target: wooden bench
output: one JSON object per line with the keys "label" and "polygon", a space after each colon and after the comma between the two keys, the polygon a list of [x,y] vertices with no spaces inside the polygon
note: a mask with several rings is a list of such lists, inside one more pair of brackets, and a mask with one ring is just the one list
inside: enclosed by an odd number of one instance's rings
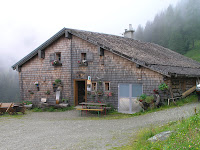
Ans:
{"label": "wooden bench", "polygon": [[0,108],[0,114],[3,114],[7,112],[10,114],[13,114],[14,112],[14,108],[13,110],[14,103],[1,103]]}
{"label": "wooden bench", "polygon": [[98,116],[99,116],[99,112],[101,112],[105,110],[103,109],[98,109],[92,108],[94,109],[84,108],[78,108],[75,110],[80,110],[80,114],[82,115],[82,111],[86,111],[87,114],[87,111],[97,111],[98,112]]}
{"label": "wooden bench", "polygon": [[25,114],[26,107],[25,109],[24,105],[20,104],[14,104],[13,108],[14,110],[14,114],[18,114],[16,113],[21,112],[23,114]]}
{"label": "wooden bench", "polygon": [[176,106],[176,102],[175,101],[182,98],[183,97],[175,97],[173,98],[168,98],[168,106],[170,103],[171,100]]}
{"label": "wooden bench", "polygon": [[[102,107],[100,106],[87,106],[88,109],[101,109]],[[108,110],[106,109],[111,109],[111,107],[103,107],[104,109]]]}

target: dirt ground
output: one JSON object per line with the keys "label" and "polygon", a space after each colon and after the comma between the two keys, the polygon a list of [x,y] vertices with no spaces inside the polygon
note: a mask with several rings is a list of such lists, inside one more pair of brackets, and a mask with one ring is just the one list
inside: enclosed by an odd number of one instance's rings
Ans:
{"label": "dirt ground", "polygon": [[93,149],[97,149],[101,150],[121,146],[128,143],[133,135],[141,128],[152,125],[158,125],[166,123],[172,121],[187,117],[194,113],[194,107],[197,107],[198,111],[200,108],[200,103],[192,103],[184,106],[161,111],[148,114],[141,116],[123,119],[109,120],[102,120],[104,119],[95,120],[91,119],[84,115],[85,116],[80,117],[78,111],[74,110],[63,112],[30,112],[25,115],[21,117],[0,117],[0,150],[47,150],[51,149],[66,150]]}

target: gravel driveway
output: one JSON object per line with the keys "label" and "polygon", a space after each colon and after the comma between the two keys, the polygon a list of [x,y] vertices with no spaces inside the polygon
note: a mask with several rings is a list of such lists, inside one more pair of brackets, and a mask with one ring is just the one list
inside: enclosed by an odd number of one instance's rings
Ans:
{"label": "gravel driveway", "polygon": [[56,149],[61,150],[92,149],[107,149],[125,144],[126,144],[130,141],[130,137],[140,129],[140,128],[151,125],[163,124],[172,121],[177,120],[183,117],[187,117],[194,113],[194,107],[200,108],[200,103],[194,103],[179,107],[140,116],[125,119],[107,120],[91,120],[86,117],[80,117],[78,112],[75,110],[64,112],[39,112],[29,113],[20,118],[6,117],[0,117],[0,150],[42,150]]}

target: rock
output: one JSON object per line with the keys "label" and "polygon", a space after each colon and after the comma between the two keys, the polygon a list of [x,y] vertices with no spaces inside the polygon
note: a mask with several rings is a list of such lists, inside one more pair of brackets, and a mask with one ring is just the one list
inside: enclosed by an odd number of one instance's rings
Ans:
{"label": "rock", "polygon": [[23,106],[27,109],[31,109],[33,104],[28,104],[30,105],[25,105]]}
{"label": "rock", "polygon": [[68,107],[68,104],[62,103],[58,104],[62,107]]}
{"label": "rock", "polygon": [[172,131],[164,131],[166,132],[162,132],[148,139],[149,141],[153,142],[160,141],[158,140],[162,141],[166,140],[171,134],[172,133],[174,132]]}
{"label": "rock", "polygon": [[132,113],[141,112],[139,111],[143,110],[141,106],[141,102],[137,101],[139,100],[133,99],[132,102]]}

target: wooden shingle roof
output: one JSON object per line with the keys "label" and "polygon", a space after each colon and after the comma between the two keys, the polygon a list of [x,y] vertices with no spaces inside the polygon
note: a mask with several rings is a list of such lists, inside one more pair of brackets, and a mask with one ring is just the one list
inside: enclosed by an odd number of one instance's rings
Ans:
{"label": "wooden shingle roof", "polygon": [[173,51],[163,47],[156,44],[143,42],[119,36],[107,34],[92,32],[80,30],[64,28],[28,55],[11,67],[15,69],[17,65],[21,66],[24,63],[37,54],[38,50],[42,50],[56,40],[61,36],[67,31],[73,35],[78,37],[91,43],[101,47],[107,50],[123,57],[140,65],[160,73],[164,75],[169,76],[176,74],[177,75],[185,76],[196,77],[200,76],[200,63],[193,60],[184,56]]}

